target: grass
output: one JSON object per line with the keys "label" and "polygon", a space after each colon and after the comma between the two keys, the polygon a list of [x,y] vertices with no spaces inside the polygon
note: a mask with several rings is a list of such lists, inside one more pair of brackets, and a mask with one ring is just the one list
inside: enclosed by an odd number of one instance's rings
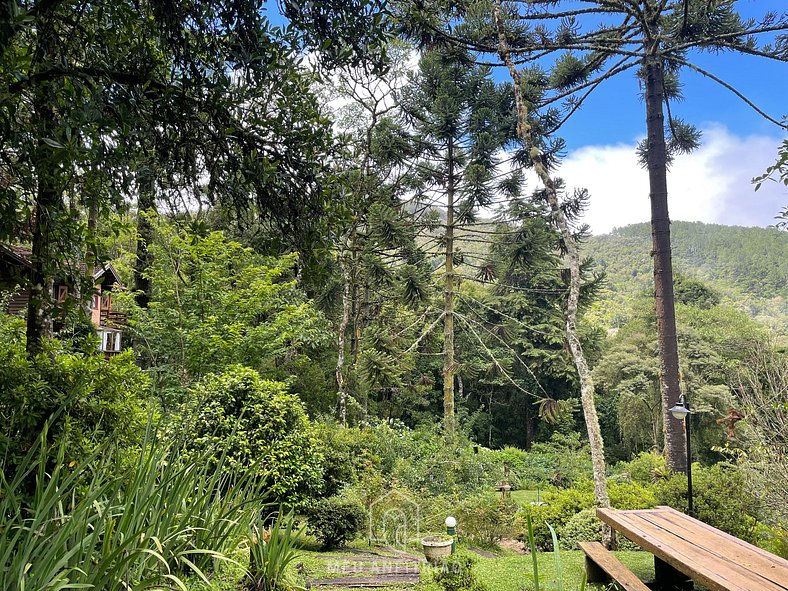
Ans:
{"label": "grass", "polygon": [[528,505],[533,502],[535,503],[542,495],[544,491],[532,490],[515,490],[510,492],[512,500],[522,506]]}
{"label": "grass", "polygon": [[[533,589],[533,581],[531,557],[526,555],[510,555],[492,559],[480,559],[475,567],[479,580],[483,582],[489,591],[516,591]],[[584,554],[580,551],[561,551],[563,588],[567,591],[579,589],[584,571]],[[653,565],[652,556],[645,552],[616,552],[617,557],[643,580],[653,579]],[[542,589],[557,588],[555,565],[552,553],[539,553],[538,562]]]}
{"label": "grass", "polygon": [[[485,558],[474,555],[477,560],[475,568],[478,580],[483,583],[488,591],[530,591],[534,590],[531,556],[506,551],[496,558]],[[306,587],[306,579],[339,577],[330,558],[342,559],[350,554],[347,549],[320,551],[317,541],[305,535],[305,548],[288,568],[288,580],[299,587]],[[244,567],[233,564],[223,564],[212,577],[210,586],[194,577],[187,581],[188,591],[239,591]],[[563,589],[567,591],[578,590],[584,573],[584,554],[580,551],[561,551]],[[646,552],[621,551],[614,554],[642,580],[654,580],[653,556]],[[554,556],[549,552],[538,553],[538,562],[542,591],[557,590]],[[378,589],[380,591],[443,591],[441,587],[433,581],[429,570],[426,566],[421,572],[421,583],[415,586],[395,586]],[[350,548],[372,551],[385,554],[380,548],[370,547],[365,538],[359,538],[349,544]],[[245,566],[248,556],[248,552],[234,554],[233,558]],[[327,591],[348,591],[348,588],[326,587]],[[415,546],[407,550],[415,555],[419,553]],[[590,585],[589,589],[601,589]],[[535,491],[517,491],[534,493],[535,499]]]}
{"label": "grass", "polygon": [[[484,584],[488,591],[529,591],[534,588],[533,581],[531,556],[507,552],[497,558],[485,558],[473,555],[478,559],[475,566],[478,580]],[[319,556],[347,556],[347,551],[323,552],[306,551],[295,561],[303,566],[306,578],[336,577],[338,575],[330,570],[330,561]],[[584,571],[584,554],[580,551],[561,551],[563,588],[567,591],[579,589]],[[654,575],[652,555],[646,552],[617,551],[616,556],[643,580],[652,580]],[[556,574],[554,558],[552,553],[547,552],[538,554],[538,562],[542,589],[547,591],[557,588],[555,578]],[[389,591],[443,591],[433,580],[427,567],[422,570],[421,583],[416,586],[389,587]],[[363,545],[357,542],[353,546],[359,548],[368,548],[365,541]],[[302,586],[305,581],[303,575],[298,582]],[[331,587],[331,591],[343,591],[338,587]]]}

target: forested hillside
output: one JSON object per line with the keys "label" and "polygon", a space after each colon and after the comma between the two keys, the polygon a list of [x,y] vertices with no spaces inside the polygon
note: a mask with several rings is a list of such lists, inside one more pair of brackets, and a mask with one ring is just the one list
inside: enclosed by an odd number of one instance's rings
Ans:
{"label": "forested hillside", "polygon": [[[731,535],[788,559],[788,232],[682,223],[672,225],[676,274],[669,263],[667,166],[700,146],[701,133],[675,104],[686,68],[731,88],[715,57],[693,64],[700,51],[736,53],[788,63],[788,13],[769,0],[737,13],[735,0],[472,0],[468,2],[180,0],[12,0],[0,12],[0,591],[90,590],[279,591],[378,589],[393,591],[530,591],[585,588],[584,550],[616,545],[596,510],[646,510],[652,526],[671,520],[674,541],[644,546],[685,550],[678,527],[702,537],[685,568],[659,556],[709,588],[728,588],[735,569],[737,589],[766,589],[759,565],[770,564],[770,581],[788,581],[788,563],[732,542]],[[646,136],[637,151],[648,174],[651,222],[590,239],[582,214],[601,192],[571,189],[557,176],[563,156]],[[671,587],[676,578],[624,527],[616,569],[634,588]],[[763,175],[788,186],[787,142],[759,166]],[[614,119],[599,111],[601,86],[629,75],[631,90],[608,95]],[[581,107],[590,112],[588,141],[567,135]],[[755,101],[743,79],[733,94]],[[741,157],[739,145],[725,149],[725,163]],[[587,187],[597,167],[569,183]],[[720,532],[676,517],[681,510]],[[686,101],[714,103],[693,89]],[[691,165],[699,179],[711,177],[705,167]]]}
{"label": "forested hillside", "polygon": [[[788,329],[788,234],[775,229],[735,227],[695,222],[673,222],[671,228],[674,268],[680,274],[702,280],[718,292],[723,302],[743,310],[753,317],[784,334]],[[644,290],[652,291],[653,273],[651,257],[651,230],[649,224],[643,223],[616,229],[611,233],[590,238],[585,245],[585,253],[595,259],[599,268],[607,274],[607,285],[591,314],[615,328],[628,320],[625,303],[635,294]]]}

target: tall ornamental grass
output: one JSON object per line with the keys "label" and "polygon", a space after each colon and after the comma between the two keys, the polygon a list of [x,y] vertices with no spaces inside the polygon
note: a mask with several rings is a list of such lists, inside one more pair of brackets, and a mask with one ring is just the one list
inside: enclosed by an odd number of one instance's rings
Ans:
{"label": "tall ornamental grass", "polygon": [[[117,473],[118,460],[109,446],[101,447],[77,466],[64,465],[65,442],[52,454],[46,445],[46,428],[23,460],[11,481],[0,476],[0,589],[7,591],[34,591],[70,589],[90,589],[101,590],[186,589],[182,579],[193,574],[206,581],[216,560],[225,560],[243,541],[249,524],[260,509],[261,491],[247,481],[232,482],[206,460],[183,465],[179,447],[162,443],[151,430],[146,435],[138,463],[123,472]],[[35,482],[31,496],[30,482]]]}

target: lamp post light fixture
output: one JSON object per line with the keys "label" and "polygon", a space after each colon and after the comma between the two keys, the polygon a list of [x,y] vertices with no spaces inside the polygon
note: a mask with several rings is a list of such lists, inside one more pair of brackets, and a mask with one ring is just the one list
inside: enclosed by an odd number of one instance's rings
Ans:
{"label": "lamp post light fixture", "polygon": [[691,425],[691,415],[690,404],[683,392],[681,393],[677,404],[670,408],[671,414],[677,419],[684,422],[685,426],[686,440],[686,446],[687,460],[686,471],[688,483],[688,515],[693,516],[693,500],[691,464],[692,464],[690,443]]}
{"label": "lamp post light fixture", "polygon": [[452,516],[446,516],[445,523],[447,531],[447,535],[452,536],[452,540],[451,553],[454,554],[456,553],[456,542],[454,538],[456,531],[457,520]]}

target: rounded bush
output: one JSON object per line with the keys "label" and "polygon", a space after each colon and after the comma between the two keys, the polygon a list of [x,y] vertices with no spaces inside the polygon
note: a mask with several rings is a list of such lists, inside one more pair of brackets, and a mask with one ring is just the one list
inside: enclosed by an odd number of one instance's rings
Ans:
{"label": "rounded bush", "polygon": [[[581,511],[574,515],[570,519],[558,532],[559,542],[562,548],[568,550],[579,550],[578,542],[591,541],[602,542],[603,523],[598,519],[594,508],[589,508]],[[617,548],[620,550],[638,550],[639,547],[622,536],[617,536]]]}
{"label": "rounded bush", "polygon": [[324,549],[328,549],[338,547],[352,540],[361,532],[365,517],[364,509],[358,502],[342,497],[330,497],[316,502],[307,512],[309,532],[316,537]]}
{"label": "rounded bush", "polygon": [[561,545],[564,549],[571,550],[579,549],[576,543],[584,541],[601,541],[602,537],[603,525],[601,521],[596,517],[595,509],[584,509],[572,516],[569,520],[558,532]]}
{"label": "rounded bush", "polygon": [[211,374],[193,389],[191,406],[185,414],[187,426],[181,433],[196,453],[203,453],[207,450],[215,452],[212,461],[217,462],[222,453],[226,455],[223,467],[229,478],[237,478],[244,475],[262,480],[278,502],[297,504],[318,495],[322,486],[321,459],[318,441],[302,403],[297,396],[287,392],[285,383],[264,380],[253,370],[240,366],[234,366],[221,374]]}

